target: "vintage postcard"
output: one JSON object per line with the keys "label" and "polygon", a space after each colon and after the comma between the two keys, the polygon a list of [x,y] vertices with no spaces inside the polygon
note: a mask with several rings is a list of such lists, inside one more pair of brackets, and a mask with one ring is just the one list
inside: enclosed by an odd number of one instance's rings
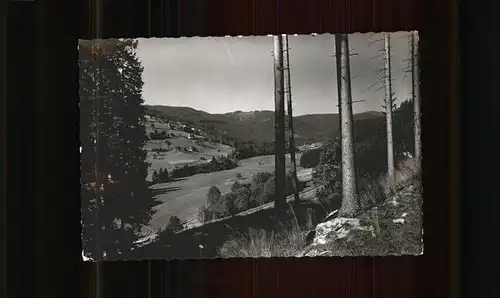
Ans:
{"label": "vintage postcard", "polygon": [[421,162],[422,158],[418,54],[418,33],[414,31],[360,34],[328,34],[257,36],[79,40],[79,51],[82,229],[83,259],[91,261],[116,260],[165,259],[419,255],[423,253]]}

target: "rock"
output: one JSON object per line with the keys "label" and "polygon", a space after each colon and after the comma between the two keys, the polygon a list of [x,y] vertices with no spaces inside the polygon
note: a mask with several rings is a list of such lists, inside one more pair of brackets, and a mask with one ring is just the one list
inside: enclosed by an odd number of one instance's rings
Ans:
{"label": "rock", "polygon": [[304,256],[309,257],[313,257],[318,256],[319,252],[320,253],[319,251],[315,249],[310,249],[312,250],[307,251]]}
{"label": "rock", "polygon": [[355,218],[344,218],[340,217],[321,223],[316,226],[315,236],[313,241],[313,245],[323,245],[330,241],[347,237],[349,233],[353,230],[365,231],[369,232],[374,233],[374,229],[372,225],[361,225],[359,219]]}
{"label": "rock", "polygon": [[325,251],[318,253],[317,256],[326,256],[330,257],[335,256],[333,252],[331,251]]}
{"label": "rock", "polygon": [[390,204],[391,204],[395,207],[397,207],[399,204],[397,200],[397,198],[395,195],[390,202],[389,200]]}

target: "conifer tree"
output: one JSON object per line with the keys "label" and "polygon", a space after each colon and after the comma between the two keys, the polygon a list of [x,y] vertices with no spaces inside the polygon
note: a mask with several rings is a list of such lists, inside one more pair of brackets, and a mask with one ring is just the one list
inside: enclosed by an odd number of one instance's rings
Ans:
{"label": "conifer tree", "polygon": [[126,258],[138,238],[142,228],[150,222],[156,202],[152,195],[146,180],[148,167],[144,147],[146,134],[142,93],[142,67],[136,56],[137,41],[129,39],[121,40],[111,39],[107,40],[80,41],[79,45],[80,83],[81,144],[83,243],[87,255],[96,260],[107,259]]}
{"label": "conifer tree", "polygon": [[282,40],[280,36],[274,36],[274,65],[275,113],[275,183],[276,187],[275,194],[275,203],[274,207],[277,214],[281,216],[285,212],[287,204],[286,201],[286,193],[285,188],[286,178],[285,155],[285,106],[283,72],[283,61]]}
{"label": "conifer tree", "polygon": [[339,212],[339,216],[349,217],[353,216],[358,212],[360,207],[359,202],[359,198],[357,192],[357,183],[355,159],[354,138],[352,102],[351,81],[350,64],[348,34],[336,34],[335,36],[337,45],[336,50],[337,63],[338,67],[341,71],[339,75],[341,76],[339,88],[341,96],[340,99],[341,121],[342,125],[341,132],[341,160],[342,164],[341,168],[342,172],[342,202]]}
{"label": "conifer tree", "polygon": [[159,173],[155,170],[154,169],[152,176],[152,180],[153,184],[159,183]]}

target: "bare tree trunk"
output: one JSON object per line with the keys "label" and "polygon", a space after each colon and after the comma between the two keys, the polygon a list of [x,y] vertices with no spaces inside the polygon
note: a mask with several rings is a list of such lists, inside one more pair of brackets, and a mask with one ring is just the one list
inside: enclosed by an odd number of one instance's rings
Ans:
{"label": "bare tree trunk", "polygon": [[284,63],[286,71],[285,72],[285,87],[287,98],[288,121],[289,137],[289,144],[290,156],[292,172],[292,186],[294,194],[295,203],[298,203],[300,199],[298,188],[298,183],[296,162],[295,149],[294,131],[293,118],[292,105],[291,84],[290,67],[289,52],[288,35],[283,36],[283,47],[285,52],[286,50],[286,55],[284,55],[285,61]]}
{"label": "bare tree trunk", "polygon": [[281,36],[274,36],[274,56],[275,98],[275,210],[279,213],[285,210],[286,204],[286,196],[285,187],[286,179],[285,156],[285,115],[284,92],[283,67],[283,49]]}
{"label": "bare tree trunk", "polygon": [[418,40],[418,32],[416,31],[411,32],[412,60],[411,64],[412,70],[412,92],[414,107],[414,127],[415,149],[415,157],[417,161],[419,166],[421,166],[422,151],[421,134],[421,121],[420,98],[419,85],[420,81],[419,70]]}
{"label": "bare tree trunk", "polygon": [[390,34],[386,32],[384,37],[385,43],[384,50],[385,48],[385,98],[386,116],[387,138],[387,151],[388,173],[388,182],[391,187],[395,184],[395,173],[394,158],[392,122],[393,103],[392,98],[392,86],[391,69]]}
{"label": "bare tree trunk", "polygon": [[338,216],[349,217],[355,216],[360,207],[359,199],[357,195],[357,183],[355,161],[353,122],[352,99],[351,88],[350,65],[349,59],[350,59],[348,40],[348,34],[336,34],[335,38],[337,39],[340,46],[335,49],[341,53],[336,55],[338,60],[339,56],[341,61],[337,60],[337,65],[340,64],[341,72],[340,89],[341,91],[340,106],[342,126],[341,131],[342,163],[342,201]]}
{"label": "bare tree trunk", "polygon": [[[341,91],[341,87],[342,81],[341,83],[342,74],[341,76],[342,71],[342,67],[340,62],[338,61],[341,61],[341,47],[340,38],[335,38],[335,47],[336,51],[335,52],[337,64],[336,62],[337,89],[338,93],[338,98],[337,103],[339,119],[339,136],[342,136],[342,124],[341,101],[342,94]],[[340,146],[340,153],[342,156],[342,146]]]}

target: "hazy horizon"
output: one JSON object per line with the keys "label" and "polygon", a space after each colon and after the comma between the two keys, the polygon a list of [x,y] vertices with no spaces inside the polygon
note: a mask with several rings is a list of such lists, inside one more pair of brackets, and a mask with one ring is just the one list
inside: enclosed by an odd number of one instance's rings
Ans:
{"label": "hazy horizon", "polygon": [[[146,105],[155,105],[187,107],[213,114],[222,114],[234,112],[274,111],[274,94],[273,41],[271,36],[251,36],[245,37],[139,38],[137,54],[144,68],[143,77],[143,97]],[[294,116],[313,114],[338,114],[334,39],[332,34],[289,36],[291,84]],[[380,75],[379,70],[383,69],[384,61],[383,57],[377,57],[383,49],[383,33],[375,34],[349,34],[350,51],[357,54],[350,59],[351,69],[353,101],[365,101],[352,104],[354,114],[366,112],[381,112],[384,95],[384,90],[377,85],[367,91]],[[392,89],[399,105],[409,94],[411,86],[410,76],[405,76],[402,70],[408,66],[409,46],[408,32],[391,32],[391,51]]]}
{"label": "hazy horizon", "polygon": [[[207,111],[201,109],[197,109],[192,107],[186,106],[179,106],[163,105],[157,104],[159,105],[150,105],[146,103],[146,105],[151,106],[164,106],[174,108],[190,108],[199,111],[207,113],[213,115],[221,115],[239,112],[243,113],[262,112],[273,112],[274,114],[274,110],[253,110],[245,111],[239,110],[231,111],[220,113],[211,113]],[[324,113],[309,113],[305,114],[293,115],[295,117],[299,116],[316,115],[338,115],[338,112]],[[367,111],[363,111],[359,112],[353,111],[353,114],[372,113],[382,113],[382,111],[365,110]]]}

